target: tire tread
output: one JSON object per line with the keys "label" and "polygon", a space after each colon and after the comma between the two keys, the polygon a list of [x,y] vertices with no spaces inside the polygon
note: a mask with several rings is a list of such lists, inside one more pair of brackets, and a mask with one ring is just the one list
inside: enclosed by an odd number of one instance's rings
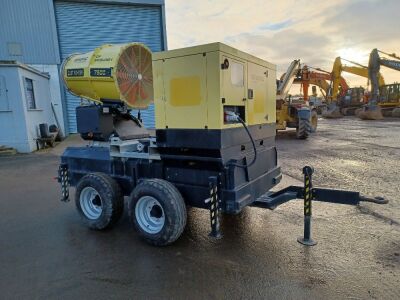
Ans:
{"label": "tire tread", "polygon": [[[168,245],[177,240],[182,233],[186,225],[187,215],[185,203],[182,196],[176,187],[169,182],[162,179],[147,179],[140,182],[133,191],[130,199],[129,208],[129,215],[140,235],[149,243],[156,246],[163,246]],[[148,188],[160,192],[165,195],[165,198],[169,200],[169,204],[172,208],[173,214],[169,228],[162,229],[162,235],[157,238],[150,237],[139,229],[137,227],[135,220],[135,208],[136,202],[140,197],[143,189],[147,189]],[[172,216],[166,216],[167,218]]]}
{"label": "tire tread", "polygon": [[[103,173],[90,173],[81,178],[81,179],[78,183],[76,190],[75,201],[78,210],[84,222],[90,229],[99,230],[104,230],[109,228],[113,226],[121,217],[123,213],[124,203],[123,195],[120,187],[116,181],[109,176]],[[86,218],[81,210],[80,205],[80,193],[83,188],[89,186],[94,183],[100,185],[100,189],[99,193],[105,193],[106,199],[103,194],[103,205],[112,205],[107,209],[103,209],[103,215],[97,220],[90,220]]]}

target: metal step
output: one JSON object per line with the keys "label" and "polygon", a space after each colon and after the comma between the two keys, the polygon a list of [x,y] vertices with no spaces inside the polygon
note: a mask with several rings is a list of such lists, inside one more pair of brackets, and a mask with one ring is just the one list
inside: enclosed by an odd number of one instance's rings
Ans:
{"label": "metal step", "polygon": [[17,154],[17,152],[14,148],[3,146],[0,145],[0,156],[8,156]]}

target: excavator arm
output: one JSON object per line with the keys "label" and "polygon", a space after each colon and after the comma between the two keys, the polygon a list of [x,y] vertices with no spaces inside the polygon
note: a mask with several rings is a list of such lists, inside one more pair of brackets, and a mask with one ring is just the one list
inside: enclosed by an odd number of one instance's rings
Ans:
{"label": "excavator arm", "polygon": [[296,78],[293,83],[296,84],[301,84],[302,86],[303,92],[303,96],[304,100],[308,100],[308,91],[309,85],[314,85],[319,87],[322,91],[325,98],[328,93],[330,88],[330,84],[327,80],[321,79],[310,78],[309,80],[305,81],[300,78]]}
{"label": "excavator arm", "polygon": [[[367,78],[367,79],[371,79],[369,72],[369,68],[366,67],[361,65],[357,64],[359,66],[351,66],[343,65],[340,57],[337,57],[334,62],[334,64],[332,70],[332,77],[333,81],[332,88],[332,96],[334,100],[336,100],[338,95],[339,87],[341,83],[341,73],[344,72],[350,73],[356,75]],[[378,69],[377,78],[378,86],[382,86],[386,84],[385,83],[383,76],[379,73]]]}
{"label": "excavator arm", "polygon": [[[379,50],[375,48],[370,54],[369,62],[368,67],[368,73],[371,80],[371,105],[376,105],[378,101],[379,95],[379,87],[382,86],[379,81],[380,77],[380,67],[381,65],[394,70],[400,71],[400,60],[390,60],[385,58],[381,58],[379,54]],[[400,59],[393,54],[389,55],[397,59]]]}
{"label": "excavator arm", "polygon": [[293,82],[300,68],[300,60],[298,59],[293,61],[292,61],[288,68],[287,72],[284,74],[278,82],[276,96],[277,94],[277,99],[275,100],[284,100],[287,96]]}
{"label": "excavator arm", "polygon": [[[330,86],[327,81],[332,81],[332,74],[324,70],[318,69],[321,72],[311,71],[305,66],[302,70],[301,82],[303,85],[303,91],[304,99],[307,100],[308,98],[308,91],[309,85],[316,85],[323,89],[325,93],[327,100],[333,96],[329,94]],[[349,87],[345,79],[340,75],[337,80],[338,85],[336,94],[339,90],[339,85],[341,88],[341,95],[344,95],[349,88]]]}

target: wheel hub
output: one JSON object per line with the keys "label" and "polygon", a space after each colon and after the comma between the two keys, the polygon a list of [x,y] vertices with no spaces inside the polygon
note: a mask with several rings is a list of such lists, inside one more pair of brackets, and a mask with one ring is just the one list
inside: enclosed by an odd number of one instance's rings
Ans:
{"label": "wheel hub", "polygon": [[135,208],[135,214],[136,220],[141,229],[148,233],[152,234],[156,234],[161,231],[164,226],[165,222],[165,216],[163,208],[158,200],[151,196],[142,196],[138,201]]}
{"label": "wheel hub", "polygon": [[92,187],[86,187],[81,191],[80,196],[80,206],[82,211],[87,218],[93,220],[97,219],[101,216],[102,212],[102,201],[100,196],[98,192]]}

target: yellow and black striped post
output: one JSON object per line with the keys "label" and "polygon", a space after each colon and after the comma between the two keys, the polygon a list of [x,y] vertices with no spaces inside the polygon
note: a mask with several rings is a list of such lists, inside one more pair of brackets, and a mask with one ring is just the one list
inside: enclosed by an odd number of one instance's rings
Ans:
{"label": "yellow and black striped post", "polygon": [[218,178],[213,176],[214,177],[209,177],[210,195],[210,215],[211,231],[209,235],[214,238],[221,238],[222,236],[220,230],[219,209],[218,188]]}
{"label": "yellow and black striped post", "polygon": [[312,179],[312,175],[314,171],[312,167],[308,166],[303,167],[304,181],[304,236],[298,238],[298,242],[304,245],[313,246],[317,244],[317,241],[312,240],[311,235],[311,228],[312,206],[313,192]]}
{"label": "yellow and black striped post", "polygon": [[67,166],[68,165],[62,164],[59,166],[58,175],[58,180],[61,185],[61,190],[62,196],[61,201],[66,202],[70,201],[69,200],[69,174]]}

